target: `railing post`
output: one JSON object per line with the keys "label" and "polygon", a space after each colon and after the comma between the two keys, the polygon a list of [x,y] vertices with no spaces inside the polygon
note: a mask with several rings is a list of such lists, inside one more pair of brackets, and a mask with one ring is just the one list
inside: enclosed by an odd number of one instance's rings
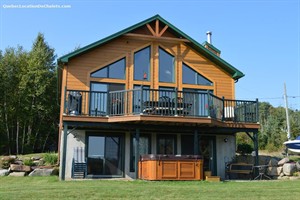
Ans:
{"label": "railing post", "polygon": [[106,107],[107,107],[106,110],[107,108],[106,112],[106,116],[110,116],[110,94],[108,90],[107,93],[107,98]]}
{"label": "railing post", "polygon": [[174,116],[178,116],[177,107],[178,109],[178,89],[176,86],[175,91],[175,108],[174,112],[175,110]]}
{"label": "railing post", "polygon": [[225,121],[225,99],[223,95],[222,98],[222,121]]}
{"label": "railing post", "polygon": [[210,104],[210,94],[208,90],[207,92],[207,97],[208,101],[207,105],[209,106],[207,106],[208,112],[208,117],[211,118]]}
{"label": "railing post", "polygon": [[64,91],[64,113],[67,114],[66,105],[67,107],[67,90],[65,86]]}
{"label": "railing post", "polygon": [[258,98],[256,98],[256,122],[259,122],[259,105]]}
{"label": "railing post", "polygon": [[141,87],[141,92],[140,99],[141,97],[140,102],[140,113],[142,116],[143,112],[143,84]]}

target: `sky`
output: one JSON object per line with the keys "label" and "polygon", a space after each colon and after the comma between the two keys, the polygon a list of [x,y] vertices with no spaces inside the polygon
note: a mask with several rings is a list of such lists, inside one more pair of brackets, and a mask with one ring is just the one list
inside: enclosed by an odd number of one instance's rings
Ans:
{"label": "sky", "polygon": [[85,0],[42,0],[38,1],[26,0],[21,1],[5,0],[0,0],[0,48],[3,52],[7,47],[23,46],[25,50],[30,50],[32,43],[39,32],[43,33],[49,45],[54,48],[58,58],[72,51],[76,48],[85,46],[158,14],[166,20],[200,43],[206,41],[206,31],[212,31],[212,44],[220,50],[222,58],[245,74],[236,84],[236,99],[245,100],[253,100],[257,98],[261,101],[269,102],[276,107],[286,105],[283,98],[285,82],[286,84],[289,108],[300,110],[300,0],[160,0]]}

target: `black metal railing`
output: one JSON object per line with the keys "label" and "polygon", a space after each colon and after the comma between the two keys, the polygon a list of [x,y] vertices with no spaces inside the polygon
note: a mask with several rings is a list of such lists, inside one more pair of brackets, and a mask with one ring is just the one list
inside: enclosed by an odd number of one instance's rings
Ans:
{"label": "black metal railing", "polygon": [[196,92],[161,89],[138,88],[138,89],[104,92],[72,90],[66,90],[65,101],[65,114],[70,115],[101,116],[114,116],[135,115],[139,114],[148,115],[173,116],[209,117],[224,121],[247,122],[258,122],[258,100],[254,101],[230,100],[218,97],[208,92],[194,91]]}

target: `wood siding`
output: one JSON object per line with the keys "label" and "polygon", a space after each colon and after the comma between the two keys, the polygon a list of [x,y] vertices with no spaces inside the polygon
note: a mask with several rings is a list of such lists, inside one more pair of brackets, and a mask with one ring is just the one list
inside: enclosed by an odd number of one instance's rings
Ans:
{"label": "wood siding", "polygon": [[[66,85],[67,89],[85,90],[89,90],[91,81],[122,83],[126,85],[125,89],[132,89],[134,84],[139,84],[148,85],[152,88],[156,89],[160,86],[169,87],[177,87],[180,91],[184,88],[188,88],[210,90],[214,90],[214,94],[220,97],[224,96],[226,98],[231,99],[235,99],[234,90],[234,81],[229,74],[203,56],[198,53],[177,38],[172,40],[172,34],[166,30],[160,38],[156,41],[149,37],[151,33],[146,26],[142,28],[134,31],[134,33],[143,34],[147,36],[138,38],[123,36],[108,43],[70,60],[67,67],[67,80]],[[150,82],[146,81],[133,81],[134,65],[134,52],[147,46],[151,46],[151,65]],[[164,49],[175,57],[176,77],[176,83],[159,83],[158,48],[160,47]],[[122,80],[103,78],[90,78],[90,73],[124,57],[126,58],[126,79]],[[213,86],[207,86],[182,84],[182,62],[184,62],[196,71],[213,82]],[[151,24],[151,28],[155,29],[155,24]],[[161,24],[159,28],[160,30],[165,27]],[[165,42],[163,38],[167,38]]]}

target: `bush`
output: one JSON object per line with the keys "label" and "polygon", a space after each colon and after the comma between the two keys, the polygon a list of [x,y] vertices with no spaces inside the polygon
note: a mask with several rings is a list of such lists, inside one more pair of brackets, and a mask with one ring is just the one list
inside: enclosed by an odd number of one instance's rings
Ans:
{"label": "bush", "polygon": [[250,154],[252,153],[253,149],[253,147],[251,145],[244,143],[240,144],[238,144],[237,148],[237,152],[241,154],[241,155]]}
{"label": "bush", "polygon": [[44,156],[44,160],[46,165],[56,165],[58,160],[58,155],[55,153],[46,153]]}
{"label": "bush", "polygon": [[275,152],[279,150],[280,149],[273,144],[272,143],[268,143],[265,148],[268,152]]}
{"label": "bush", "polygon": [[24,165],[29,166],[33,166],[36,164],[30,159],[25,159],[23,162]]}

